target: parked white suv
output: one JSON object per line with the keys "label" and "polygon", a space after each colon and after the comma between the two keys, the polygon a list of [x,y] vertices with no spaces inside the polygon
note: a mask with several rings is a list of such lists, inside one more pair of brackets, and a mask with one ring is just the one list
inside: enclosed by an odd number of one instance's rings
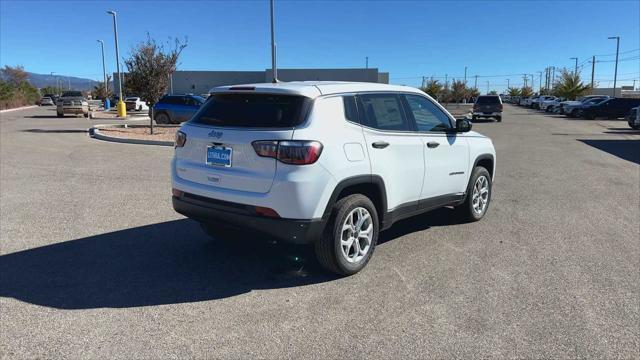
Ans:
{"label": "parked white suv", "polygon": [[173,206],[176,211],[200,222],[204,230],[213,237],[224,237],[228,228],[239,227],[258,230],[289,242],[313,244],[320,263],[330,271],[345,275],[356,273],[364,267],[372,255],[380,231],[390,227],[396,221],[444,206],[454,206],[461,217],[475,222],[485,215],[490,202],[495,165],[495,152],[491,139],[470,130],[472,125],[467,119],[456,120],[439,104],[423,92],[410,87],[365,83],[317,82],[286,82],[273,84],[257,84],[214,88],[204,106],[177,131],[172,170]]}

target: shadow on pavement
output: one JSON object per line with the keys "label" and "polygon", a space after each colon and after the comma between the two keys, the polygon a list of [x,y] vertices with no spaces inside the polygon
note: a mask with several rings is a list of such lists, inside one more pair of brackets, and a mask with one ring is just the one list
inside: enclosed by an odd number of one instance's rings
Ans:
{"label": "shadow on pavement", "polygon": [[88,133],[88,129],[28,129],[24,130],[20,130],[23,132],[36,133]]}
{"label": "shadow on pavement", "polygon": [[453,208],[445,207],[416,216],[402,220],[396,223],[390,228],[380,234],[378,244],[382,244],[395,239],[406,235],[412,233],[426,230],[432,227],[456,225],[467,223],[460,220],[460,218],[455,212]]}
{"label": "shadow on pavement", "polygon": [[87,237],[0,256],[0,296],[13,298],[33,304],[62,309],[122,308],[203,301],[225,298],[249,292],[255,289],[284,288],[335,280],[319,268],[309,247],[299,247],[243,238],[234,243],[209,239],[192,220],[182,219]]}
{"label": "shadow on pavement", "polygon": [[607,152],[622,159],[633,162],[640,165],[640,140],[577,140],[600,150]]}

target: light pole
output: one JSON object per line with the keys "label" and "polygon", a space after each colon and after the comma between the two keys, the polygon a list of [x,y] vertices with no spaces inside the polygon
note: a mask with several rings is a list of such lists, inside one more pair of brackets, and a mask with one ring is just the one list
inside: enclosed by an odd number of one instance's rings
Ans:
{"label": "light pole", "polygon": [[572,57],[569,59],[575,59],[574,75],[574,76],[577,75],[577,70],[578,58],[576,57]]}
{"label": "light pole", "polygon": [[488,95],[490,90],[489,91],[490,85],[490,83],[487,79],[487,90],[486,94]]}
{"label": "light pole", "polygon": [[106,70],[104,51],[104,41],[102,40],[98,40],[96,41],[100,43],[102,56],[103,74],[103,79],[104,83],[103,84],[105,92],[104,93],[105,98],[104,101],[104,109],[105,111],[109,110],[110,106],[110,101],[108,97],[108,91],[109,89],[107,81]]}
{"label": "light pole", "polygon": [[464,71],[464,82],[466,88],[467,80],[467,66],[465,66]]}
{"label": "light pole", "polygon": [[365,59],[365,68],[368,69],[368,56],[366,56]]}
{"label": "light pole", "polygon": [[[56,91],[59,92],[58,76],[57,78],[57,76],[55,77],[56,81]],[[51,76],[54,76],[55,72],[51,72],[51,74],[50,72]]]}
{"label": "light pole", "polygon": [[117,15],[115,11],[107,11],[107,13],[113,16],[113,20],[115,43],[116,55],[117,75],[118,73],[119,97],[117,107],[118,117],[125,118],[126,116],[126,108],[123,100],[122,85],[122,79],[120,71],[119,60],[118,33],[117,35]]}
{"label": "light pole", "polygon": [[617,74],[618,60],[619,51],[619,47],[620,37],[619,36],[616,36],[612,37],[608,37],[608,39],[616,39],[617,43],[616,50],[615,71],[614,72],[614,82],[613,97],[617,96],[616,95]]}
{"label": "light pole", "polygon": [[278,83],[277,68],[277,46],[275,41],[274,20],[274,0],[270,0],[270,25],[271,41],[272,69],[273,75],[272,83]]}

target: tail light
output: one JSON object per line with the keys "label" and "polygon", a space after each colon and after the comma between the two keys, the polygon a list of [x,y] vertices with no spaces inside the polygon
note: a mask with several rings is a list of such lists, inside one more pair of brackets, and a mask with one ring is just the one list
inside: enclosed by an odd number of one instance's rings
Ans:
{"label": "tail light", "polygon": [[175,144],[174,146],[175,148],[182,147],[185,145],[187,139],[187,135],[183,132],[181,131],[177,131],[175,137]]}
{"label": "tail light", "polygon": [[306,165],[315,163],[322,153],[323,145],[317,141],[277,141],[270,140],[266,141],[256,141],[252,143],[252,145],[257,154],[262,157],[269,157],[274,158],[286,164],[301,165]]}
{"label": "tail light", "polygon": [[503,109],[503,104],[499,104],[499,108],[501,112]]}

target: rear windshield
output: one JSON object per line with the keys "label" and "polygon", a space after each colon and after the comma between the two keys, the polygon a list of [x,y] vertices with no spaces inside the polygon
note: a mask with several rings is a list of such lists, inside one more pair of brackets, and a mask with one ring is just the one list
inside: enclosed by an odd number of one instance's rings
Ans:
{"label": "rear windshield", "polygon": [[476,101],[477,104],[496,104],[500,103],[499,98],[498,96],[479,96]]}
{"label": "rear windshield", "polygon": [[212,94],[203,107],[190,122],[201,124],[228,127],[251,127],[272,128],[293,127],[303,122],[306,111],[307,98],[301,96],[264,94],[246,94],[229,93],[225,94]]}
{"label": "rear windshield", "polygon": [[62,97],[82,97],[82,93],[79,91],[68,91],[63,93]]}

